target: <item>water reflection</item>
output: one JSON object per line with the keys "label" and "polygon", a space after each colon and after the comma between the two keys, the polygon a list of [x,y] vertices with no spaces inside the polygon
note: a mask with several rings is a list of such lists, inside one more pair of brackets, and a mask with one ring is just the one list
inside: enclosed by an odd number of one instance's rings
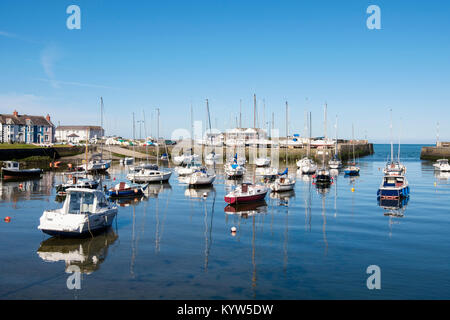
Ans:
{"label": "water reflection", "polygon": [[233,215],[238,215],[242,217],[243,218],[247,218],[254,215],[264,213],[262,214],[266,214],[268,206],[265,200],[261,200],[256,202],[240,204],[232,205],[231,204],[227,205],[224,209],[225,213]]}
{"label": "water reflection", "polygon": [[193,188],[191,187],[186,188],[184,195],[189,198],[194,199],[203,199],[208,198],[211,194],[215,194],[217,192],[216,191],[213,185],[209,185],[211,186],[205,186]]}
{"label": "water reflection", "polygon": [[82,238],[63,238],[53,237],[41,242],[40,246],[37,253],[41,259],[47,262],[52,262],[65,261],[65,270],[67,271],[68,267],[74,265],[79,267],[81,273],[90,274],[99,269],[101,264],[105,261],[108,253],[108,247],[116,241],[118,236],[112,228],[110,228],[105,232],[94,237]]}
{"label": "water reflection", "polygon": [[149,184],[146,190],[146,195],[151,198],[157,198],[160,193],[164,193],[163,192],[172,190],[172,185],[171,187],[170,183],[166,182],[167,183]]}
{"label": "water reflection", "polygon": [[434,171],[434,175],[439,182],[448,182],[448,181],[450,178],[450,172],[448,172]]}
{"label": "water reflection", "polygon": [[389,216],[399,217],[403,217],[408,203],[409,201],[409,197],[405,198],[395,199],[378,199],[378,205],[384,209],[384,215]]}
{"label": "water reflection", "polygon": [[36,198],[36,196],[48,195],[52,195],[52,186],[54,178],[54,174],[46,174],[39,178],[29,180],[23,179],[19,180],[9,181],[0,180],[0,200],[7,202],[11,202],[15,204],[19,201],[32,200]]}

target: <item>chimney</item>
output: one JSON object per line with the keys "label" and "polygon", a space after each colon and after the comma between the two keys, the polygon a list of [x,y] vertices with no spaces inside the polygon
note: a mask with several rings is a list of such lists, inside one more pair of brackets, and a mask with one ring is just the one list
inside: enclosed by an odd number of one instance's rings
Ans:
{"label": "chimney", "polygon": [[18,116],[18,112],[15,110],[14,110],[13,114],[16,118]]}
{"label": "chimney", "polygon": [[49,115],[49,114],[46,115],[46,119],[49,123],[51,119]]}

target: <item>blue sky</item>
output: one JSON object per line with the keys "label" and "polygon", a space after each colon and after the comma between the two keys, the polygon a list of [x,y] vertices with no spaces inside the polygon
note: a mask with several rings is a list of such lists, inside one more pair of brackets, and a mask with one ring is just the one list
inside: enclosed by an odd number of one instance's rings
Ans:
{"label": "blue sky", "polygon": [[[285,101],[290,103],[290,132],[303,133],[305,109],[312,111],[313,135],[323,135],[323,104],[328,103],[328,132],[334,134],[333,123],[337,113],[339,117],[339,136],[351,138],[351,127],[354,122],[356,136],[378,142],[389,140],[389,108],[393,109],[395,135],[410,143],[435,142],[436,122],[440,122],[441,140],[450,140],[449,116],[450,86],[450,4],[445,1],[243,1],[101,1],[43,1],[1,0],[0,5],[0,113],[11,113],[15,108],[21,113],[51,115],[55,124],[100,124],[99,97],[103,97],[105,105],[105,126],[108,134],[132,136],[132,111],[140,121],[145,109],[148,131],[155,131],[154,108],[161,108],[161,134],[167,136],[176,128],[189,128],[191,102],[196,120],[206,120],[205,98],[210,100],[212,126],[222,129],[231,128],[238,116],[240,98],[243,104],[243,126],[253,126],[253,93],[257,95],[261,124],[264,100],[267,121],[275,111],[275,124],[284,135]],[[69,30],[66,26],[66,7],[76,3],[81,9],[81,30]],[[381,30],[370,30],[366,28],[367,8],[372,3],[381,8]]]}

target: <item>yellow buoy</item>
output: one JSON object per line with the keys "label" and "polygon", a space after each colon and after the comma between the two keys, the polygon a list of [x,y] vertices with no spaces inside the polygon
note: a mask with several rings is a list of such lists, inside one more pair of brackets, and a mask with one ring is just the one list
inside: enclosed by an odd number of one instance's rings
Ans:
{"label": "yellow buoy", "polygon": [[355,190],[355,188],[352,188],[351,191],[354,192]]}

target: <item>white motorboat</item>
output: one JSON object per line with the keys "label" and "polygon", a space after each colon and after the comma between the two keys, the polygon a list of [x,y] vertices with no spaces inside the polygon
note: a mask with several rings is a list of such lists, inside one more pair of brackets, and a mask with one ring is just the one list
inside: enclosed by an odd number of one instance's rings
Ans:
{"label": "white motorboat", "polygon": [[277,192],[289,191],[294,189],[296,181],[295,178],[292,178],[288,176],[288,169],[287,169],[277,177],[273,183],[269,184],[269,187],[272,191]]}
{"label": "white motorboat", "polygon": [[448,160],[449,159],[438,159],[436,163],[432,165],[434,166],[436,170],[438,170],[442,172],[450,172],[450,166]]}
{"label": "white motorboat", "polygon": [[256,158],[255,161],[255,165],[259,167],[262,167],[269,166],[271,162],[270,158],[264,157],[259,157],[261,158]]}
{"label": "white motorboat", "polygon": [[101,191],[82,188],[66,189],[67,195],[63,207],[55,210],[46,210],[41,217],[39,227],[37,228],[50,235],[69,236],[78,236],[91,233],[92,234],[99,232],[111,226],[118,211],[117,206],[106,200],[105,194]]}
{"label": "white motorboat", "polygon": [[168,181],[172,173],[171,171],[156,170],[150,169],[143,169],[142,171],[130,173],[127,175],[127,179],[134,182],[164,182]]}

